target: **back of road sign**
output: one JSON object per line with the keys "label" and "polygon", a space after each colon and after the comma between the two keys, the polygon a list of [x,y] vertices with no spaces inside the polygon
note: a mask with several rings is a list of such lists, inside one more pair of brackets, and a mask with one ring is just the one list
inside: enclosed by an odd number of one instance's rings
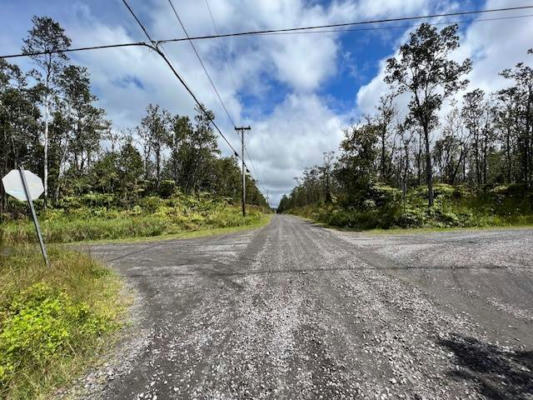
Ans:
{"label": "back of road sign", "polygon": [[[26,195],[19,170],[11,170],[2,180],[6,193],[21,201],[27,201]],[[31,200],[37,199],[44,191],[43,183],[40,177],[27,170],[23,170],[29,193]]]}

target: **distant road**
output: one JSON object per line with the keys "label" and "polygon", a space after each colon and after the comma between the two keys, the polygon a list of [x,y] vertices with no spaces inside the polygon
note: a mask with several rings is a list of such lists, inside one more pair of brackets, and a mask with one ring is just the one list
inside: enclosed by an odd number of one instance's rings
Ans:
{"label": "distant road", "polygon": [[133,336],[125,342],[117,358],[86,380],[87,398],[122,399],[397,399],[533,399],[533,230],[488,230],[422,234],[380,235],[331,231],[291,216],[275,216],[269,225],[259,230],[209,238],[136,244],[97,245],[90,248],[91,253],[113,265],[139,292]]}

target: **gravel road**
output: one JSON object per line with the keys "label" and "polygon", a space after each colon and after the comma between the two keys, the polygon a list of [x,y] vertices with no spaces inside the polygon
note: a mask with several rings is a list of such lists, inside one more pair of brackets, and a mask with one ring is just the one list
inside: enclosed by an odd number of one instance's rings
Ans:
{"label": "gravel road", "polygon": [[136,244],[98,245],[90,248],[91,253],[110,264],[126,277],[138,294],[132,334],[113,359],[81,381],[81,397],[92,399],[431,399],[533,399],[533,230],[501,230],[391,235],[377,235],[332,231],[291,216],[275,216],[269,225],[259,230],[209,238]]}

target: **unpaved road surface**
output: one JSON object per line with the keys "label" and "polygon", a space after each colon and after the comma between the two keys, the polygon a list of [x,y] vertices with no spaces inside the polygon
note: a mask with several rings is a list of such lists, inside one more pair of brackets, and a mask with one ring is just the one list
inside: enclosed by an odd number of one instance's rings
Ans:
{"label": "unpaved road surface", "polygon": [[269,226],[259,230],[210,238],[140,244],[100,245],[91,248],[91,253],[109,263],[127,278],[139,292],[139,319],[134,328],[134,338],[126,344],[118,361],[108,364],[101,383],[85,383],[85,398],[97,399],[421,399],[533,399],[533,230],[501,230],[398,235],[376,235],[330,231],[292,216],[275,216]]}

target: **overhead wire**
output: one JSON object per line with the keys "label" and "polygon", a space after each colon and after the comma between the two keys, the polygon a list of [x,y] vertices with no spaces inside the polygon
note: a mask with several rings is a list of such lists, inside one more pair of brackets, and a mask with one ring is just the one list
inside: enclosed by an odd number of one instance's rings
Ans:
{"label": "overhead wire", "polygon": [[[170,60],[166,55],[157,42],[153,41],[150,36],[146,29],[127,2],[127,0],[121,0],[126,6],[130,13],[134,18],[152,44],[152,46],[148,46],[158,53],[162,57],[169,67],[173,73],[191,96],[199,108],[200,111],[204,113],[208,120],[213,126],[224,140],[228,146],[233,152],[236,157],[239,158],[241,157],[218,126],[214,120],[205,109],[202,103],[198,99],[194,93],[177,71]],[[242,159],[244,161],[244,155]]]}
{"label": "overhead wire", "polygon": [[[359,32],[395,29],[409,29],[412,25],[403,24],[405,25],[387,26],[364,28],[356,28],[352,29],[348,28],[326,29],[307,31],[283,32],[275,32],[262,34],[262,36],[287,35],[313,34],[330,33]],[[433,22],[432,25],[448,25],[451,23],[461,24],[465,23],[469,23],[487,22],[505,20],[521,19],[533,17],[533,14],[523,14],[525,15],[507,16],[490,18],[472,19],[473,18],[467,19],[454,20],[443,22]]]}
{"label": "overhead wire", "polygon": [[[194,93],[176,70],[171,61],[166,55],[160,45],[174,42],[189,41],[192,46],[194,40],[200,40],[257,35],[262,35],[316,33],[338,33],[390,29],[403,29],[408,27],[393,26],[352,29],[345,28],[351,26],[381,24],[402,21],[410,21],[436,18],[482,14],[533,9],[533,5],[528,5],[493,9],[462,11],[424,15],[390,18],[321,25],[274,29],[268,29],[222,34],[217,33],[214,19],[207,0],[206,4],[215,28],[215,35],[196,36],[192,37],[187,34],[185,27],[181,24],[187,37],[161,40],[153,40],[147,30],[129,5],[126,0],[122,0],[124,4],[151,43],[141,42],[136,42],[89,46],[65,49],[57,49],[40,52],[25,52],[18,54],[12,54],[0,56],[3,59],[20,57],[105,49],[131,47],[147,47],[155,51],[162,57],[176,77],[195,101],[201,111],[206,115],[208,119],[233,152],[238,159],[239,155],[215,122],[209,115]],[[529,18],[533,15],[517,15],[474,20],[473,22],[495,21],[509,19]],[[223,106],[230,120],[232,119],[225,106]],[[217,96],[221,100],[218,90],[215,89]],[[209,75],[201,60],[204,71]],[[243,162],[246,155],[242,154]],[[210,77],[213,87],[216,88]],[[195,51],[200,60],[199,54]],[[442,22],[437,24],[446,24]],[[465,21],[457,21],[461,23]]]}
{"label": "overhead wire", "polygon": [[522,6],[501,8],[494,9],[474,10],[432,14],[427,15],[409,16],[381,19],[359,21],[331,24],[286,28],[257,30],[222,34],[208,35],[185,38],[168,39],[159,41],[160,43],[173,42],[188,40],[201,40],[232,37],[256,35],[262,35],[276,33],[303,31],[317,30],[321,29],[334,28],[362,25],[380,24],[403,21],[410,21],[446,17],[470,15],[514,11],[529,9],[533,9],[533,5]]}
{"label": "overhead wire", "polygon": [[[381,24],[393,22],[418,20],[445,17],[471,15],[522,10],[533,9],[533,5],[513,7],[495,9],[477,10],[416,16],[351,22],[336,24],[321,25],[292,28],[274,29],[250,31],[222,34],[196,36],[181,38],[174,38],[150,41],[150,44],[143,42],[136,42],[105,45],[98,45],[67,49],[57,49],[40,52],[32,52],[4,55],[0,55],[0,58],[12,58],[81,51],[104,49],[110,48],[142,46],[150,47],[156,45],[175,42],[202,40],[255,35],[296,34],[310,33],[351,32],[391,29],[399,29],[408,28],[408,26],[377,27],[354,29],[327,29],[330,28],[339,28],[358,25],[364,25]],[[497,17],[493,18],[476,20],[471,22],[495,21],[500,20],[526,18],[533,16],[533,15],[516,15],[518,16]],[[455,21],[457,23],[470,22],[468,21]],[[435,24],[446,24],[444,22]]]}
{"label": "overhead wire", "polygon": [[[198,50],[192,41],[189,42],[202,68],[226,115],[233,126],[236,127],[237,125],[228,110],[219,92],[202,59],[200,55]],[[250,163],[250,170],[246,165],[246,161],[245,164],[246,170],[251,177],[253,182],[261,186],[259,180],[254,179],[253,176],[257,176],[257,169],[256,169],[252,159],[249,154],[249,151],[244,150],[244,154],[241,155],[244,160],[247,158]],[[172,0],[168,0],[170,6],[176,18],[186,37],[189,37],[189,34]],[[216,27],[214,23],[214,20],[209,8],[208,9],[216,32]],[[208,5],[206,0],[206,4]]]}
{"label": "overhead wire", "polygon": [[[208,0],[205,0],[205,3],[215,34],[218,34],[218,30],[217,25]],[[259,178],[252,156],[250,155],[249,144],[249,139],[245,151],[245,155],[248,159],[250,163],[251,168],[254,175]],[[234,88],[237,88],[236,81],[233,73],[233,69],[231,67],[228,67],[228,73],[230,77],[231,82]],[[262,192],[265,192],[264,188],[262,187],[261,180],[258,179],[256,182],[260,188]],[[229,59],[224,51],[224,62],[229,66]],[[190,42],[192,45],[193,43],[191,40]]]}
{"label": "overhead wire", "polygon": [[81,47],[61,49],[55,49],[46,51],[36,52],[26,52],[14,54],[4,55],[0,55],[0,58],[6,59],[11,58],[28,57],[51,54],[66,53],[82,51],[96,50],[113,48],[130,47],[137,47],[142,46],[149,47],[151,46],[144,42],[131,42],[125,43],[103,45],[87,46]]}
{"label": "overhead wire", "polygon": [[[236,125],[225,104],[217,88],[206,67],[193,41],[189,40],[189,42],[202,68],[222,107],[228,118],[235,128]],[[189,38],[189,34],[174,5],[172,0],[168,0],[174,14],[187,38]]]}

